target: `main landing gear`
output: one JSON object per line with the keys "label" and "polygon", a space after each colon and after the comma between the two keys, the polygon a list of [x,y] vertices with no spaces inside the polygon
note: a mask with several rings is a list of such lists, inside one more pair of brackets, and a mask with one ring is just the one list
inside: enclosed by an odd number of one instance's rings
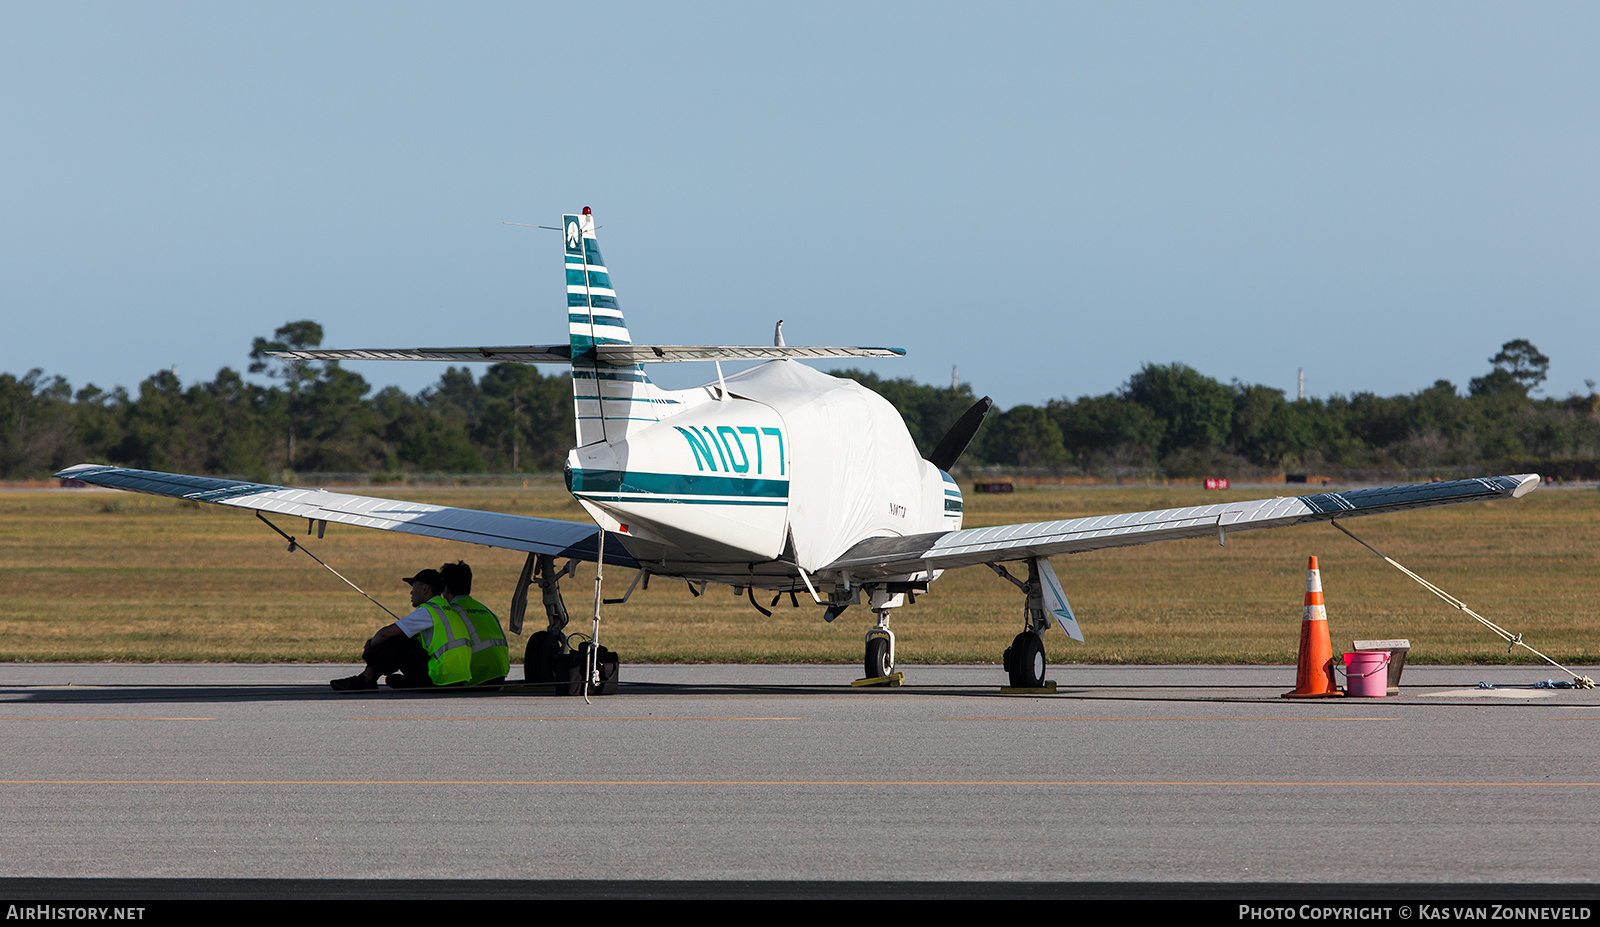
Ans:
{"label": "main landing gear", "polygon": [[540,589],[548,627],[529,636],[525,655],[524,672],[526,682],[542,683],[555,681],[555,669],[558,662],[571,651],[564,630],[570,620],[559,589],[560,578],[575,573],[576,561],[570,561],[557,571],[553,556],[545,554],[530,554],[525,564],[514,595],[510,617],[511,631],[520,632],[529,586],[536,583]]}
{"label": "main landing gear", "polygon": [[1031,629],[1018,634],[1003,655],[1003,664],[1009,675],[1011,688],[1038,688],[1044,685],[1047,666],[1046,657],[1040,633]]}
{"label": "main landing gear", "polygon": [[1023,591],[1027,598],[1024,610],[1025,628],[1013,640],[1011,646],[1004,651],[1002,661],[1012,688],[1034,689],[1046,686],[1047,661],[1041,634],[1050,627],[1050,618],[1043,599],[1043,587],[1037,560],[1028,560],[1028,579],[1024,582],[1016,579],[1000,564],[988,564],[996,573]]}
{"label": "main landing gear", "polygon": [[[575,572],[576,561],[570,561],[558,570],[555,566],[555,557],[544,554],[529,554],[513,598],[509,621],[512,632],[520,632],[526,609],[528,588],[535,584],[540,588],[548,627],[529,636],[525,654],[524,673],[525,682],[539,684],[557,683],[573,685],[569,694],[583,694],[582,675],[574,676],[573,668],[586,669],[589,662],[587,641],[575,653],[565,632],[569,617],[559,587],[559,580]],[[600,684],[592,690],[597,694],[611,694],[615,692],[617,676],[617,661],[608,649],[599,648]]]}

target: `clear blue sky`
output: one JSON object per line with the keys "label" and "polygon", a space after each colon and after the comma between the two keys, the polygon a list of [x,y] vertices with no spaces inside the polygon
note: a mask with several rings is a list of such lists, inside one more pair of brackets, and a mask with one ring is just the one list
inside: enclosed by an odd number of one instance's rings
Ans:
{"label": "clear blue sky", "polygon": [[[330,347],[545,343],[566,338],[558,233],[502,225],[502,219],[555,226],[561,213],[590,204],[636,341],[767,343],[780,316],[790,343],[903,345],[910,357],[867,365],[882,375],[946,384],[951,371],[1004,406],[1113,391],[1144,362],[1184,361],[1209,375],[1292,390],[1303,366],[1309,394],[1413,392],[1445,377],[1464,389],[1504,340],[1527,337],[1552,358],[1546,394],[1563,396],[1600,377],[1600,5],[1417,3],[790,4],[8,3],[0,33],[2,369],[133,388],[155,370],[176,365],[185,383],[246,365],[250,340],[296,318],[321,321]],[[418,390],[443,372],[433,365],[357,365],[370,382]]]}

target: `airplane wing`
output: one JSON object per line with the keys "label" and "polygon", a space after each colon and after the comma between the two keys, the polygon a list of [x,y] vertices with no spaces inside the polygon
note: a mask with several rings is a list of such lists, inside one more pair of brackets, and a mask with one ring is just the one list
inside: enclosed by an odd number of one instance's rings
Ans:
{"label": "airplane wing", "polygon": [[[730,360],[766,360],[790,358],[868,357],[896,357],[905,355],[905,349],[888,347],[822,347],[800,346],[647,345],[630,344],[597,344],[592,349],[596,360],[616,366],[651,363]],[[570,344],[390,349],[323,349],[266,352],[274,357],[291,360],[399,360],[461,362],[571,363],[573,356]]]}
{"label": "airplane wing", "polygon": [[[100,486],[255,510],[263,512],[471,543],[593,562],[597,559],[597,529],[589,524],[449,507],[332,492],[89,464],[81,464],[61,471],[55,476]],[[638,564],[618,545],[607,544],[606,563],[635,568]]]}
{"label": "airplane wing", "polygon": [[857,580],[988,563],[1019,560],[1169,540],[1215,536],[1223,539],[1227,533],[1287,526],[1424,507],[1520,497],[1536,488],[1540,479],[1535,473],[1224,503],[1156,511],[1108,515],[1047,522],[1006,525],[900,537],[873,538],[858,543],[822,571],[847,571]]}

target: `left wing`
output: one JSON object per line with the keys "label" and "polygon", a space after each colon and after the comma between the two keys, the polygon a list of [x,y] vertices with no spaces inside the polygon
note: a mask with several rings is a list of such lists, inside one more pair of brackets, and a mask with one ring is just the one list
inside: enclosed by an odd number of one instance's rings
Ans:
{"label": "left wing", "polygon": [[1226,533],[1279,527],[1415,508],[1520,497],[1536,488],[1540,479],[1535,473],[1444,482],[1344,491],[1163,510],[961,530],[900,537],[871,538],[855,545],[823,571],[847,571],[857,580],[1070,553],[1178,539],[1212,536],[1224,538]]}
{"label": "left wing", "polygon": [[[61,471],[55,476],[100,486],[311,519],[588,561],[597,560],[597,529],[589,524],[441,506],[332,492],[89,464],[82,464]],[[617,544],[607,544],[606,563],[634,568],[638,564]]]}

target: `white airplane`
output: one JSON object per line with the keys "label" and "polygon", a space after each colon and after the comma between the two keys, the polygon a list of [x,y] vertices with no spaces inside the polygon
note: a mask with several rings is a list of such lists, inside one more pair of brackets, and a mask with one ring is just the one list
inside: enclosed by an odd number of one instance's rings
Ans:
{"label": "white airplane", "polygon": [[[530,584],[541,589],[548,626],[529,637],[527,679],[546,680],[553,659],[567,652],[567,617],[558,582],[581,560],[636,569],[628,594],[651,575],[685,579],[696,596],[710,583],[731,585],[759,609],[754,590],[810,596],[830,622],[849,606],[865,601],[875,619],[864,640],[867,677],[889,677],[896,659],[890,612],[912,600],[946,569],[985,564],[1023,591],[1023,627],[1002,659],[1014,687],[1042,686],[1047,665],[1042,636],[1053,623],[1078,642],[1084,639],[1049,557],[1084,551],[1238,532],[1447,504],[1520,497],[1538,486],[1538,475],[1527,474],[1338,492],[962,530],[963,496],[949,472],[990,410],[987,397],[966,413],[927,460],[919,454],[898,412],[883,398],[850,380],[829,376],[796,361],[812,358],[897,356],[898,348],[785,346],[779,324],[772,346],[649,345],[632,342],[597,244],[591,210],[579,214],[563,216],[569,341],[563,344],[493,347],[292,351],[276,354],[285,359],[554,363],[571,366],[577,438],[564,469],[568,488],[594,520],[594,525],[239,481],[83,464],[57,474],[86,483],[306,518],[320,536],[329,522],[423,535],[528,552],[508,618],[512,630],[520,632]],[[646,363],[717,360],[717,381],[688,390],[661,390],[645,374]],[[720,360],[768,361],[724,377]],[[1025,578],[1010,575],[1007,561],[1025,569]]]}

